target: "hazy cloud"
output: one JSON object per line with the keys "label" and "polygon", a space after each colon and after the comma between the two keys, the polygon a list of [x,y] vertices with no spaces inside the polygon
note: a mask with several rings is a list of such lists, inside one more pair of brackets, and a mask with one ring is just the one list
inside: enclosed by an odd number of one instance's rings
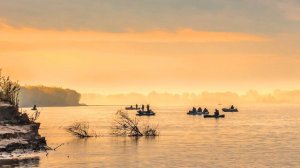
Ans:
{"label": "hazy cloud", "polygon": [[127,32],[111,32],[89,31],[79,30],[81,31],[67,30],[62,31],[54,30],[42,30],[34,28],[27,27],[15,28],[8,25],[0,22],[0,35],[1,37],[0,42],[5,42],[11,45],[10,42],[20,43],[36,43],[36,46],[40,46],[37,44],[45,43],[49,43],[94,42],[129,42],[152,43],[170,43],[185,42],[196,43],[219,42],[259,42],[266,41],[269,39],[265,36],[252,34],[243,33],[227,32],[212,32],[198,31],[190,29],[179,29],[175,31],[155,30],[156,31],[138,32],[133,31]]}
{"label": "hazy cloud", "polygon": [[[281,12],[276,6],[279,2],[276,0],[270,1],[270,3],[260,0],[201,0],[74,0],[70,1],[66,0],[0,0],[0,17],[15,26],[25,26],[52,29],[82,29],[108,31],[125,31],[129,30],[142,31],[146,31],[158,29],[166,29],[175,31],[181,28],[190,28],[195,30],[208,31],[254,32],[261,32],[266,33],[291,30],[296,31],[294,23],[290,23],[281,17]],[[279,4],[284,12],[287,13],[288,18],[298,19],[297,15],[300,4],[289,1],[284,1],[284,3]]]}
{"label": "hazy cloud", "polygon": [[282,11],[284,16],[288,19],[294,21],[300,21],[300,1],[298,0],[290,0],[288,1],[278,1],[277,4],[278,8]]}

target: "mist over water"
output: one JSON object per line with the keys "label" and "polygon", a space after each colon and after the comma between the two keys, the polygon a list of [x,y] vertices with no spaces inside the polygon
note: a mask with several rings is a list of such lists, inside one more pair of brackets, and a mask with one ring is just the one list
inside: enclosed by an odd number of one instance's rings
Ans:
{"label": "mist over water", "polygon": [[[241,113],[226,113],[226,118],[217,120],[213,119],[205,119],[200,116],[188,116],[186,113],[190,107],[180,106],[163,106],[153,107],[158,116],[152,117],[140,117],[141,126],[144,123],[150,123],[154,125],[159,124],[160,136],[155,138],[147,138],[111,137],[110,130],[115,114],[121,107],[117,106],[73,107],[43,108],[41,116],[39,120],[42,123],[40,133],[46,137],[49,146],[56,147],[62,143],[66,144],[56,151],[49,154],[48,157],[41,155],[39,161],[34,165],[30,161],[30,167],[34,166],[38,167],[213,167],[296,167],[300,165],[300,138],[299,127],[300,129],[299,105],[290,106],[282,105],[270,105],[248,106],[246,105],[239,107]],[[101,133],[102,137],[83,140],[76,139],[67,133],[64,128],[76,121],[89,121],[91,129]],[[128,112],[134,117],[135,111]],[[215,107],[208,107],[211,112]],[[24,162],[24,167],[27,163],[28,162]]]}

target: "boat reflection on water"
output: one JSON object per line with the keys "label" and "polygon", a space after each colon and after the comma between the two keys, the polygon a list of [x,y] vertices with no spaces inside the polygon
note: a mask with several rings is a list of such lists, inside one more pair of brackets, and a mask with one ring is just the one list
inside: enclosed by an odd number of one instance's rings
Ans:
{"label": "boat reflection on water", "polygon": [[39,167],[40,162],[40,158],[38,157],[33,157],[31,158],[26,158],[14,159],[16,158],[12,159],[0,159],[0,167]]}

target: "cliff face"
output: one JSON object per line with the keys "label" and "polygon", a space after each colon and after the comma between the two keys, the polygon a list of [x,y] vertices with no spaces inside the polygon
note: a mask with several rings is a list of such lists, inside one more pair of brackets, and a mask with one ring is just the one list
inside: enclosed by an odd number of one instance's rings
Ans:
{"label": "cliff face", "polygon": [[17,108],[8,104],[1,103],[0,106],[0,154],[6,152],[4,153],[9,153],[18,150],[31,150],[36,151],[41,150],[45,150],[47,146],[45,138],[40,136],[38,131],[41,123],[36,123],[30,120],[27,115],[19,112]]}
{"label": "cliff face", "polygon": [[12,123],[12,121],[17,119],[19,115],[17,108],[8,104],[6,104],[2,103],[1,105],[0,103],[0,124],[2,121],[2,123],[6,121],[11,121]]}

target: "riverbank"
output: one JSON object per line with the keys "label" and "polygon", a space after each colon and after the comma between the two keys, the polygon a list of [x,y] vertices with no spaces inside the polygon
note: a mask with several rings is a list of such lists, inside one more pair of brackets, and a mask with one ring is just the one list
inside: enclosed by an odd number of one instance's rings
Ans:
{"label": "riverbank", "polygon": [[18,108],[8,104],[2,103],[0,105],[0,160],[2,155],[10,154],[15,152],[19,153],[23,153],[39,151],[47,149],[47,144],[45,138],[40,135],[39,134],[40,123],[35,122],[30,120],[27,114],[18,112]]}

